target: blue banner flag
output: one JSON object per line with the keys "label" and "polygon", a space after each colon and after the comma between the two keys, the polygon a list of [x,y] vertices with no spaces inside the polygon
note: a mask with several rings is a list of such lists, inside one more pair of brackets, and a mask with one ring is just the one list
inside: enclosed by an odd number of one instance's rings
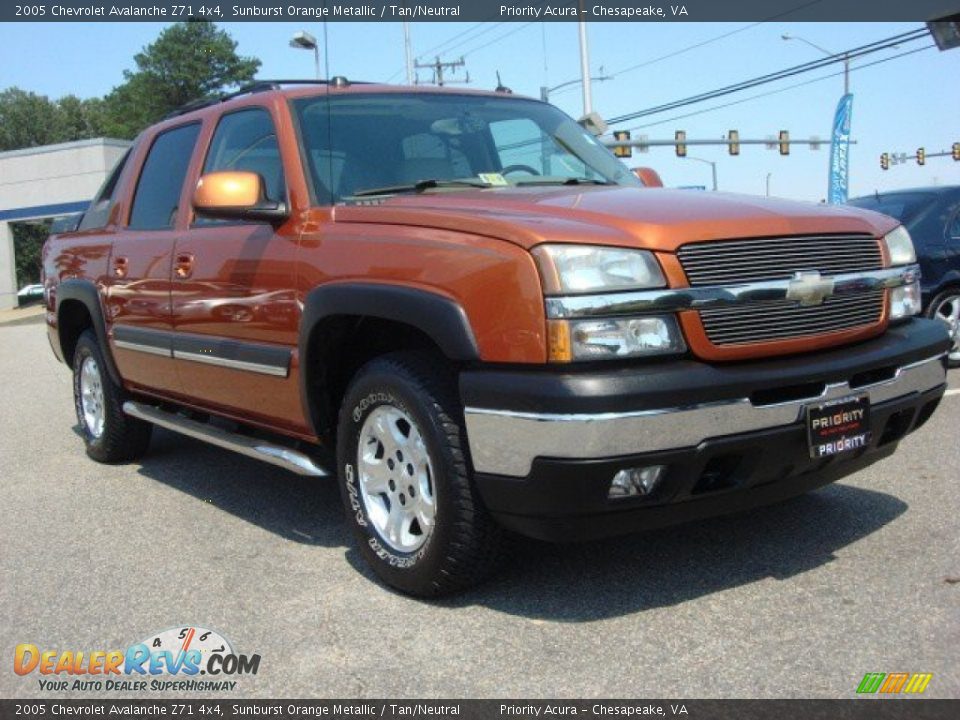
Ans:
{"label": "blue banner flag", "polygon": [[837,107],[832,128],[831,147],[829,167],[828,202],[832,204],[841,204],[846,202],[848,197],[849,161],[849,154],[850,132],[853,95],[849,93],[842,96]]}

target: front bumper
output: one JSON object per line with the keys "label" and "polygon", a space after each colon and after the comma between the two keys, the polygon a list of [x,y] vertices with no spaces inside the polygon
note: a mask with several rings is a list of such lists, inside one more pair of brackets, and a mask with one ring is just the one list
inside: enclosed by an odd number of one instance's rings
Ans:
{"label": "front bumper", "polygon": [[[771,502],[831,482],[888,455],[902,437],[926,421],[943,395],[948,341],[940,323],[916,319],[865,343],[804,356],[719,366],[686,360],[601,371],[573,372],[477,370],[463,372],[460,380],[468,439],[478,488],[489,509],[507,526],[544,539],[569,539],[604,535],[666,524]],[[872,442],[868,447],[838,457],[813,460],[809,456],[803,419],[806,406],[856,393],[870,397]],[[648,497],[607,499],[611,479],[619,469],[660,464],[669,468],[658,489]]]}

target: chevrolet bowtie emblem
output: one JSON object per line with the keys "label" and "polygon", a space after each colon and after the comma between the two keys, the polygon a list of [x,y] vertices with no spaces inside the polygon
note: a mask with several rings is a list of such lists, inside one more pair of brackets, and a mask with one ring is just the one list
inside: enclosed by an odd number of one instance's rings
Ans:
{"label": "chevrolet bowtie emblem", "polygon": [[810,272],[796,272],[793,278],[789,283],[786,295],[787,299],[796,301],[802,306],[813,306],[822,304],[826,298],[832,296],[834,289],[834,280],[829,278],[823,279],[818,271]]}

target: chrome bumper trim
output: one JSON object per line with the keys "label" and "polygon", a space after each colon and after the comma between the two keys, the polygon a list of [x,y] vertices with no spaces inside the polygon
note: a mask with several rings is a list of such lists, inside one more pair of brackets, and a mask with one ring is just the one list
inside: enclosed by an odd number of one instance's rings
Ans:
{"label": "chrome bumper trim", "polygon": [[[622,315],[726,307],[742,304],[792,299],[790,279],[723,286],[713,286],[678,288],[573,296],[547,297],[545,301],[547,316],[553,319]],[[902,286],[917,281],[921,275],[918,264],[871,271],[825,276],[824,280],[833,281],[832,295],[841,295]]]}
{"label": "chrome bumper trim", "polygon": [[782,403],[756,406],[747,398],[698,405],[621,413],[575,414],[526,413],[471,407],[464,409],[469,445],[474,467],[477,472],[519,477],[528,475],[535,457],[590,459],[668,450],[696,446],[710,438],[790,425],[799,421],[806,405],[862,393],[869,394],[871,405],[932,389],[945,382],[946,371],[939,356],[900,367],[891,379],[853,389],[846,381],[827,385],[820,395]]}

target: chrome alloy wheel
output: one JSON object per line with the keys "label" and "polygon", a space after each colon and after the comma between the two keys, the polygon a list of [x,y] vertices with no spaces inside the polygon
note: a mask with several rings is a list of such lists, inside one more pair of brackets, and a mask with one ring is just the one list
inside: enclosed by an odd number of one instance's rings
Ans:
{"label": "chrome alloy wheel", "polygon": [[93,356],[86,356],[83,361],[80,372],[80,400],[82,420],[88,432],[95,438],[99,438],[103,434],[105,420],[104,395],[100,370],[97,362]]}
{"label": "chrome alloy wheel", "polygon": [[942,299],[935,309],[934,314],[935,317],[946,324],[952,340],[953,344],[949,352],[949,357],[951,361],[960,361],[960,295],[948,295]]}
{"label": "chrome alloy wheel", "polygon": [[393,549],[405,553],[415,552],[427,541],[435,524],[436,506],[432,467],[423,436],[415,423],[407,413],[391,405],[383,405],[374,409],[364,422],[358,440],[358,469],[360,493],[367,516],[382,540]]}

